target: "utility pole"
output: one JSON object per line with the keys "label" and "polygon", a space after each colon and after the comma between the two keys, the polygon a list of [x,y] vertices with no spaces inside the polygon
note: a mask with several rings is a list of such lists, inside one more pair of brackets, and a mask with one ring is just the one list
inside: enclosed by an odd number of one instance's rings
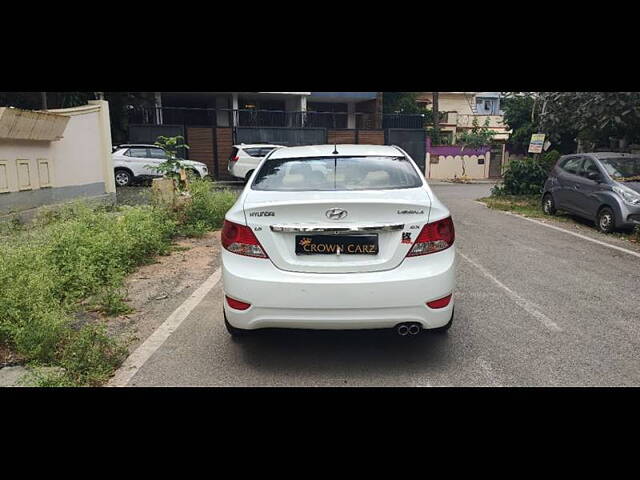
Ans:
{"label": "utility pole", "polygon": [[47,97],[46,92],[41,92],[41,98],[42,106],[42,110],[47,110]]}
{"label": "utility pole", "polygon": [[434,126],[434,139],[436,142],[440,142],[439,131],[439,92],[432,92],[432,107]]}

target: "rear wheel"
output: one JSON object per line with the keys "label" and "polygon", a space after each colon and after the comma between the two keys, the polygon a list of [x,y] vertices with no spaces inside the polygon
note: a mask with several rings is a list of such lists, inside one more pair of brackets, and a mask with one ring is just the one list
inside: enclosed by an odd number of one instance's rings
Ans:
{"label": "rear wheel", "polygon": [[599,230],[604,233],[612,233],[615,229],[615,214],[611,208],[607,207],[602,207],[599,211],[597,215],[597,219],[596,223]]}
{"label": "rear wheel", "polygon": [[550,193],[548,193],[543,196],[542,202],[542,206],[543,212],[547,215],[555,215],[556,211],[557,211],[553,197]]}
{"label": "rear wheel", "polygon": [[196,170],[192,169],[187,169],[186,172],[187,176],[190,180],[199,179],[200,177],[200,175]]}
{"label": "rear wheel", "polygon": [[122,187],[131,185],[133,181],[133,176],[129,171],[121,169],[117,169],[119,170],[115,170],[115,182],[117,186]]}
{"label": "rear wheel", "polygon": [[452,309],[452,313],[449,322],[445,325],[444,326],[431,329],[428,330],[431,332],[438,333],[440,334],[445,333],[451,328],[454,316],[454,310],[456,309]]}

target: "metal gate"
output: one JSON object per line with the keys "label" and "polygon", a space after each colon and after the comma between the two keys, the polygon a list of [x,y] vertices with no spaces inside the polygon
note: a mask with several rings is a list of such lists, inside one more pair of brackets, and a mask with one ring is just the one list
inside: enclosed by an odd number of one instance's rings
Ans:
{"label": "metal gate", "polygon": [[386,140],[386,144],[391,145],[397,145],[408,153],[416,163],[423,173],[425,172],[426,164],[426,131],[423,129],[397,129],[391,128],[387,130]]}
{"label": "metal gate", "polygon": [[503,149],[503,144],[491,145],[490,155],[489,174],[489,178],[498,178],[502,176]]}
{"label": "metal gate", "polygon": [[260,143],[267,143],[287,146],[327,144],[327,130],[323,128],[302,128],[258,127],[236,127],[236,144],[245,143],[245,144]]}

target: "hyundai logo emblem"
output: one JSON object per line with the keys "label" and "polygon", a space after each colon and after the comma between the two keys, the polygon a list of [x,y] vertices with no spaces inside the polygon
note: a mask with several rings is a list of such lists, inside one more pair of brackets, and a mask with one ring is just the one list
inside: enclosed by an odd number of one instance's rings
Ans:
{"label": "hyundai logo emblem", "polygon": [[333,208],[326,211],[326,216],[330,219],[335,220],[339,220],[344,218],[348,215],[348,211],[338,208]]}

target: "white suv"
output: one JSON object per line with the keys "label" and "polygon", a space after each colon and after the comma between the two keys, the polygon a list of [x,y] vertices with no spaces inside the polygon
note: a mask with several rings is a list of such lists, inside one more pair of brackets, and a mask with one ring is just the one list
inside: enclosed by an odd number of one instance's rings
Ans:
{"label": "white suv", "polygon": [[[139,144],[128,144],[118,146],[112,154],[115,178],[116,185],[120,187],[130,185],[136,180],[163,176],[155,168],[167,159],[167,154],[163,149],[155,145]],[[195,176],[203,178],[208,175],[208,167],[203,163],[195,161],[180,159],[181,162],[187,170],[192,172]]]}
{"label": "white suv", "polygon": [[281,145],[265,144],[242,144],[238,145],[234,145],[229,159],[228,168],[230,175],[248,181],[255,169],[263,158],[273,150],[281,147]]}

